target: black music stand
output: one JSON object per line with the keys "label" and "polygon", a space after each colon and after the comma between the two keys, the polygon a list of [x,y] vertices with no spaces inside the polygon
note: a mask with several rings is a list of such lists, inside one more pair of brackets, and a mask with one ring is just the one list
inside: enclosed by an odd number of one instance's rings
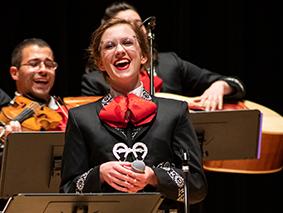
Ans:
{"label": "black music stand", "polygon": [[261,130],[261,124],[262,116],[260,110],[225,110],[223,111],[214,111],[208,112],[204,111],[190,112],[189,115],[195,128],[199,139],[202,144],[203,154],[203,160],[229,160],[252,159],[259,158],[260,154]]}
{"label": "black music stand", "polygon": [[7,198],[16,194],[28,192],[28,193],[59,192],[59,186],[61,178],[61,163],[64,144],[64,132],[17,132],[9,135],[5,144],[3,152],[0,186],[0,198]]}
{"label": "black music stand", "polygon": [[12,213],[16,212],[27,213],[58,213],[56,212],[65,213],[122,213],[133,212],[138,213],[156,213],[163,199],[160,193],[136,193],[132,194],[124,193],[103,193],[81,194],[61,194],[57,193],[41,194],[32,194],[20,194],[16,196],[11,197],[4,208],[3,213]]}

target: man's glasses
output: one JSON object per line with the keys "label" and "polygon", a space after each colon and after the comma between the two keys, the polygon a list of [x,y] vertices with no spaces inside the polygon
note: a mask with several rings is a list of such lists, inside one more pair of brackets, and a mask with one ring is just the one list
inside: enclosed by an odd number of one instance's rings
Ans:
{"label": "man's glasses", "polygon": [[38,59],[33,59],[24,64],[19,65],[22,66],[28,66],[33,69],[40,69],[42,65],[42,63],[43,63],[46,69],[51,70],[55,70],[58,66],[58,64],[54,61],[47,59],[43,61],[44,60]]}

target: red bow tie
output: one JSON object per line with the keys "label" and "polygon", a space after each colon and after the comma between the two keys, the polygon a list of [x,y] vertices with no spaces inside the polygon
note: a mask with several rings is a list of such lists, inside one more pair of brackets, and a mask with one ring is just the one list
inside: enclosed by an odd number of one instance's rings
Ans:
{"label": "red bow tie", "polygon": [[155,117],[157,108],[156,104],[151,101],[146,100],[137,96],[133,94],[129,94],[126,96],[119,96],[115,97],[112,101],[102,108],[99,114],[100,119],[112,127],[125,128],[130,121],[134,126],[139,126],[148,123]]}

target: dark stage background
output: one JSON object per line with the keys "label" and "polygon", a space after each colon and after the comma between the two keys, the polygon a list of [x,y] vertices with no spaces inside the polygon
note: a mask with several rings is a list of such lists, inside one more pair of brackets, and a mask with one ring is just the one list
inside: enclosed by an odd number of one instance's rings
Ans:
{"label": "dark stage background", "polygon": [[[279,5],[280,1],[228,0],[224,1],[180,0],[170,1],[138,0],[129,2],[135,5],[140,12],[143,18],[152,15],[157,16],[157,26],[155,32],[157,46],[159,51],[174,51],[182,57],[197,65],[225,75],[236,76],[242,80],[247,90],[247,99],[272,109],[283,115],[282,80],[283,75],[282,32],[283,27],[281,7]],[[14,83],[11,79],[8,72],[11,52],[15,45],[26,37],[39,37],[45,39],[52,47],[59,65],[54,93],[62,97],[80,95],[80,80],[83,73],[86,60],[85,50],[88,46],[91,33],[99,24],[105,8],[112,1],[100,0],[86,0],[76,1],[72,0],[42,1],[1,1],[0,6],[0,69],[1,73],[0,86],[12,97],[14,93]],[[205,212],[278,212],[278,209],[283,209],[280,198],[275,196],[283,190],[282,184],[283,180],[282,173],[267,175],[245,175],[208,173],[210,187],[209,194],[203,206]]]}

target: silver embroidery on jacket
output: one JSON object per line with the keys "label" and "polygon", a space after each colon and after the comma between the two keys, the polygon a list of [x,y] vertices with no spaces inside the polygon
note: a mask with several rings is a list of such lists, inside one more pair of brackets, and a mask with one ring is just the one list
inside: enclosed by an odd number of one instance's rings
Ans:
{"label": "silver embroidery on jacket", "polygon": [[88,171],[82,174],[79,178],[76,183],[76,193],[82,193],[83,191],[84,185],[85,187],[85,182],[89,173],[93,170],[93,168]]}
{"label": "silver embroidery on jacket", "polygon": [[178,193],[177,200],[180,201],[184,201],[184,178],[177,173],[173,168],[175,168],[174,167],[173,163],[172,165],[168,162],[164,162],[166,163],[161,163],[156,167],[164,169],[172,180],[175,182],[178,187]]}
{"label": "silver embroidery on jacket", "polygon": [[129,154],[132,153],[135,158],[135,159],[144,160],[148,152],[148,148],[147,147],[144,143],[140,142],[136,142],[133,146],[132,148],[128,147],[125,143],[119,142],[114,145],[112,151],[113,155],[115,156],[117,160],[121,161],[122,160],[126,160]]}

